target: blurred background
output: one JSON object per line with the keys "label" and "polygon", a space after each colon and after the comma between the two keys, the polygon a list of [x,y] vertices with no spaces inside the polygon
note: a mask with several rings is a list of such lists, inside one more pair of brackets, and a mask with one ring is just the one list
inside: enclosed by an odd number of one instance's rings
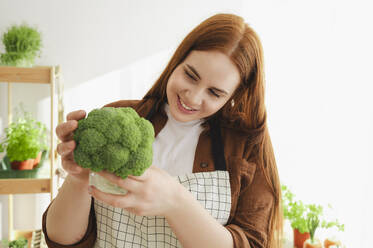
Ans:
{"label": "blurred background", "polygon": [[[297,197],[306,203],[331,204],[334,210],[328,213],[345,225],[345,231],[337,234],[347,247],[372,248],[373,199],[372,160],[373,120],[373,91],[372,60],[373,56],[372,3],[367,0],[259,0],[248,1],[242,0],[191,0],[185,1],[161,0],[155,1],[135,0],[78,0],[53,1],[41,0],[0,0],[0,33],[5,32],[10,25],[26,23],[37,28],[42,33],[43,47],[41,57],[36,61],[36,65],[60,65],[64,86],[64,99],[65,114],[78,109],[91,110],[120,99],[140,99],[159,76],[177,46],[189,31],[203,20],[214,14],[223,12],[241,15],[260,36],[264,48],[266,79],[266,102],[268,114],[268,123],[276,157],[281,183],[288,186]],[[48,194],[14,195],[15,228],[41,229],[41,217],[50,201]],[[49,125],[49,88],[42,85],[17,84],[13,86],[13,107],[23,102],[27,110]],[[0,239],[8,236],[7,195],[0,195]],[[0,132],[7,126],[7,84],[0,84]],[[320,237],[328,235],[326,230],[319,230]],[[287,222],[286,231],[292,232]],[[30,206],[26,211],[24,205]]]}

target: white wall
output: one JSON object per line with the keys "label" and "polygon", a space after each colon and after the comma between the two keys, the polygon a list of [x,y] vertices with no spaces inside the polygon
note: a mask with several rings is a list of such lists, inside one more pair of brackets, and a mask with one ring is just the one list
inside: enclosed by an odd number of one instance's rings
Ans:
{"label": "white wall", "polygon": [[[233,12],[239,14],[242,6],[242,0],[230,1],[218,0],[196,1],[175,1],[171,0],[151,1],[140,0],[132,1],[113,0],[109,1],[97,0],[73,0],[59,1],[37,0],[32,1],[24,0],[0,0],[0,32],[2,33],[12,24],[19,24],[25,22],[36,27],[42,32],[44,45],[42,57],[37,61],[37,65],[60,65],[63,73],[65,88],[64,96],[65,108],[65,113],[78,109],[90,110],[119,99],[140,98],[159,75],[173,51],[185,35],[196,25],[209,16],[218,12]],[[31,195],[15,196],[15,228],[41,228],[41,215],[47,206],[49,200],[48,195],[40,195],[36,198]],[[49,112],[43,112],[49,105],[48,88],[42,85],[30,86],[21,84],[13,86],[13,106],[18,105],[18,99],[23,98],[27,108],[47,124],[49,120]],[[7,108],[6,89],[5,85],[0,85],[0,131],[7,125]],[[0,196],[0,201],[2,209],[2,237],[7,238],[7,196]],[[32,207],[28,210],[24,210],[26,204]]]}
{"label": "white wall", "polygon": [[254,26],[262,39],[265,53],[267,88],[268,121],[282,183],[286,184],[294,191],[297,197],[306,202],[326,205],[330,202],[335,209],[334,213],[346,227],[345,233],[340,234],[348,247],[370,247],[370,235],[372,231],[373,184],[371,179],[373,162],[372,156],[373,124],[373,78],[372,74],[373,40],[372,26],[373,18],[371,14],[372,6],[371,1],[348,1],[324,0],[308,1],[290,0],[286,1],[265,0],[261,1],[244,1],[244,15],[247,21]]}

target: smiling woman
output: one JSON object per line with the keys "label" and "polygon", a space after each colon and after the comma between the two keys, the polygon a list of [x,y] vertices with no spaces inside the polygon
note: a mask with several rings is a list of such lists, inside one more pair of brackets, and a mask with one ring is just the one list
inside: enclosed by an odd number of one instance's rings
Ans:
{"label": "smiling woman", "polygon": [[237,247],[281,248],[282,218],[280,207],[280,186],[275,159],[267,127],[264,100],[264,80],[262,47],[258,36],[239,16],[228,14],[217,14],[202,22],[183,40],[163,72],[153,86],[141,100],[123,100],[104,105],[112,107],[131,107],[153,124],[155,135],[153,146],[153,164],[140,176],[128,176],[125,180],[103,170],[100,175],[127,191],[126,195],[108,194],[88,185],[89,170],[81,168],[74,160],[73,154],[76,144],[71,138],[79,120],[85,117],[85,111],[72,112],[67,117],[68,121],[58,126],[56,132],[62,142],[57,146],[64,168],[69,174],[57,196],[43,215],[43,229],[49,247],[213,247],[218,248]]}

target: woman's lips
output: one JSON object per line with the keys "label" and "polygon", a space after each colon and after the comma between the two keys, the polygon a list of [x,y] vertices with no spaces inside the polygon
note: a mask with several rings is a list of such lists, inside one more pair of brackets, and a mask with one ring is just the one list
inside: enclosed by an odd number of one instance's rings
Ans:
{"label": "woman's lips", "polygon": [[178,100],[177,98],[177,101],[178,108],[182,113],[191,114],[195,112],[197,111],[195,110],[189,110],[184,108],[181,103],[180,98],[181,97],[177,96]]}

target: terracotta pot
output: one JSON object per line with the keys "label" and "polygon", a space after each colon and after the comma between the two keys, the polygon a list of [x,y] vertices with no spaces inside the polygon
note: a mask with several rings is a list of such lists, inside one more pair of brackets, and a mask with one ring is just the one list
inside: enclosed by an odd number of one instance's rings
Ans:
{"label": "terracotta pot", "polygon": [[11,166],[13,170],[29,170],[33,169],[34,159],[27,159],[29,160],[21,161],[15,161],[11,162]]}
{"label": "terracotta pot", "polygon": [[316,239],[315,241],[314,239],[315,243],[311,243],[311,240],[309,239],[305,241],[303,247],[304,248],[322,248],[322,245],[320,241]]}
{"label": "terracotta pot", "polygon": [[334,245],[335,246],[341,246],[341,242],[336,240],[337,241],[331,240],[327,238],[327,239],[324,240],[324,246],[325,248],[329,248],[329,247]]}
{"label": "terracotta pot", "polygon": [[34,160],[33,167],[34,168],[38,165],[41,159],[42,153],[43,152],[39,152],[37,156]]}
{"label": "terracotta pot", "polygon": [[294,247],[297,248],[303,248],[303,245],[306,240],[310,238],[310,234],[307,232],[303,233],[303,234],[298,231],[297,229],[293,229],[294,239]]}

